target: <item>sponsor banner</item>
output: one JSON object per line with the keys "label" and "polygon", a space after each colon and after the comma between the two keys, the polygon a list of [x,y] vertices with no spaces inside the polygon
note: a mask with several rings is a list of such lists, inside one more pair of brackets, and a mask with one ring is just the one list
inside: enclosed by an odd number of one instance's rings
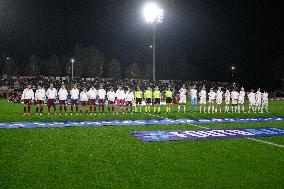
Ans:
{"label": "sponsor banner", "polygon": [[[48,127],[55,127],[78,126],[135,126],[144,125],[173,124],[194,124],[203,123],[201,124],[208,123],[213,124],[213,123],[244,122],[265,122],[284,121],[284,117],[261,117],[257,118],[216,118],[184,119],[162,119],[152,120],[154,119],[148,120],[117,120],[95,121],[75,121],[53,122],[0,122],[0,128],[27,128]],[[53,115],[56,116],[61,116],[59,115]],[[76,114],[72,116],[77,116]],[[94,120],[96,117],[94,115]]]}
{"label": "sponsor banner", "polygon": [[268,127],[270,128],[247,128],[225,129],[217,129],[195,130],[181,130],[159,131],[151,131],[133,132],[130,134],[137,138],[141,140],[146,142],[165,141],[189,140],[203,140],[207,139],[230,138],[235,138],[254,137],[277,136],[284,136],[284,129],[282,128],[274,128]]}

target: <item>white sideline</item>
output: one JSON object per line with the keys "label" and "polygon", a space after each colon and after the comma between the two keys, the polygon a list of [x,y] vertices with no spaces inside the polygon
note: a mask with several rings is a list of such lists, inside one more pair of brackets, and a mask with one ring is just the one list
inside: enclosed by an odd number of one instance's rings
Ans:
{"label": "white sideline", "polygon": [[268,144],[279,147],[284,148],[284,145],[282,145],[270,142],[262,140],[249,137],[246,137],[246,139],[247,139],[259,142],[263,143]]}
{"label": "white sideline", "polygon": [[[245,139],[256,141],[262,143],[267,144],[278,147],[284,148],[284,145],[277,144],[272,142],[270,142],[263,140],[253,138],[249,137],[245,137]],[[201,126],[199,125],[194,124],[190,123],[185,123],[189,125],[190,125],[204,129],[209,129],[211,128]],[[161,118],[163,119],[163,117],[157,115],[149,114],[149,115]],[[167,117],[166,119],[168,119]]]}

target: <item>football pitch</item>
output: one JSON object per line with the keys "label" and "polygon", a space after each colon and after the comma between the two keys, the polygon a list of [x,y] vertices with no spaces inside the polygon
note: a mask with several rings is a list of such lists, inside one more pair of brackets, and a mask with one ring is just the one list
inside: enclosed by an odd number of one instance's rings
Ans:
{"label": "football pitch", "polygon": [[[184,188],[266,188],[279,189],[284,187],[284,137],[234,138],[199,140],[186,140],[162,142],[144,142],[132,136],[130,132],[145,131],[182,130],[199,130],[207,128],[217,129],[240,128],[252,128],[267,127],[284,128],[284,121],[278,122],[254,122],[232,123],[182,124],[162,124],[134,126],[104,126],[98,127],[92,126],[78,127],[19,129],[0,129],[1,159],[1,188]],[[147,114],[143,113],[133,114],[72,115],[46,115],[46,106],[43,116],[22,117],[23,105],[10,103],[5,100],[0,100],[0,122],[43,122],[76,121],[123,120],[147,120],[165,118],[175,119],[200,118],[232,118],[267,117],[284,116],[284,101],[270,101],[270,112],[261,114],[237,113],[226,114],[222,113],[215,114],[193,113],[177,113],[177,106],[173,106],[171,114],[165,114],[165,106],[161,110],[161,114]],[[36,107],[32,107],[33,114]]]}

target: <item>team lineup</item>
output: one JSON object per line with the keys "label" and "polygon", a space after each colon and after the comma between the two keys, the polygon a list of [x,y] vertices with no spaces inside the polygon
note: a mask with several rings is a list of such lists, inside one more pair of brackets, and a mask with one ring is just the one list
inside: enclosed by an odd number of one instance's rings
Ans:
{"label": "team lineup", "polygon": [[[157,86],[153,90],[149,87],[143,92],[138,86],[134,91],[129,86],[125,92],[122,86],[118,86],[116,92],[112,86],[107,92],[101,84],[98,90],[93,86],[88,90],[84,86],[80,92],[76,85],[73,85],[69,93],[63,83],[58,92],[54,87],[52,83],[46,91],[40,84],[34,94],[30,84],[23,91],[21,100],[24,102],[24,116],[31,116],[31,106],[33,101],[36,106],[36,115],[42,115],[43,111],[43,104],[47,99],[48,115],[51,115],[51,106],[53,109],[53,114],[56,115],[56,106],[59,105],[59,114],[63,113],[67,115],[68,96],[70,95],[71,116],[72,114],[79,115],[79,103],[80,105],[80,113],[83,113],[91,115],[98,113],[105,113],[105,112],[118,114],[120,111],[122,114],[129,113],[134,114],[132,113],[142,112],[142,106],[144,106],[145,113],[161,113],[161,99],[165,99],[166,111],[167,114],[171,112],[171,108],[173,104],[173,92],[170,86],[166,91],[161,92]],[[178,92],[178,112],[182,112],[181,108],[183,105],[183,112],[187,112],[186,108],[187,98],[190,98],[190,103],[189,112],[197,113],[197,106],[199,102],[199,113],[215,113],[222,112],[226,113],[235,112],[233,113],[258,112],[263,113],[264,109],[268,113],[268,95],[267,91],[261,92],[259,88],[256,93],[252,89],[247,95],[243,87],[239,90],[239,93],[235,87],[231,92],[228,88],[224,92],[220,86],[216,91],[212,87],[208,93],[204,85],[200,91],[196,90],[196,85],[194,85],[188,90],[184,84]],[[245,110],[245,102],[246,96],[250,104],[246,112]],[[225,105],[222,107],[223,101]]]}

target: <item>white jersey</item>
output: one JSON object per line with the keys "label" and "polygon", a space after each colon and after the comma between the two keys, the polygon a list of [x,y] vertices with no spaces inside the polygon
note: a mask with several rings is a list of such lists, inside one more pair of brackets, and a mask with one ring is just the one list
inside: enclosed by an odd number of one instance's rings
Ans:
{"label": "white jersey", "polygon": [[199,93],[200,100],[199,103],[202,104],[206,104],[206,97],[207,93],[206,90],[201,90]]}
{"label": "white jersey", "polygon": [[223,91],[219,90],[217,90],[216,95],[216,100],[221,100],[222,102],[223,96]]}
{"label": "white jersey", "polygon": [[245,96],[245,92],[244,91],[240,91],[239,94],[239,101],[244,101]]}
{"label": "white jersey", "polygon": [[57,93],[57,91],[54,87],[53,89],[49,88],[46,93],[47,98],[50,99],[56,99]]}
{"label": "white jersey", "polygon": [[98,98],[102,100],[104,100],[106,96],[106,91],[104,89],[100,89],[96,92],[98,93]]}
{"label": "white jersey", "polygon": [[237,102],[239,97],[239,93],[236,91],[232,91],[231,94],[232,104],[234,105],[238,103],[239,102]]}
{"label": "white jersey", "polygon": [[96,99],[97,95],[97,90],[94,88],[95,89],[91,88],[88,92],[89,98],[92,99]]}
{"label": "white jersey", "polygon": [[25,88],[27,89],[24,89],[22,96],[22,100],[33,100],[34,98],[34,93],[32,89]]}
{"label": "white jersey", "polygon": [[45,100],[45,91],[42,87],[42,89],[37,89],[35,95],[35,100],[43,100],[41,101]]}
{"label": "white jersey", "polygon": [[265,91],[262,95],[262,101],[268,101],[268,93],[266,92]]}
{"label": "white jersey", "polygon": [[239,96],[239,93],[236,91],[232,91],[231,94],[231,99],[233,100],[237,100]]}
{"label": "white jersey", "polygon": [[134,100],[134,95],[132,91],[131,92],[127,91],[126,94],[126,101],[130,101],[133,102]]}
{"label": "white jersey", "polygon": [[223,91],[219,90],[217,90],[216,95],[216,102],[218,105],[222,104],[223,96]]}
{"label": "white jersey", "polygon": [[115,101],[116,95],[117,94],[113,91],[108,91],[107,93],[107,97],[109,101]]}
{"label": "white jersey", "polygon": [[226,90],[228,91],[226,91],[224,97],[225,95],[225,100],[226,104],[229,104],[230,102],[231,96],[230,91]]}
{"label": "white jersey", "polygon": [[208,97],[209,95],[208,101],[211,102],[215,100],[216,98],[216,92],[212,91],[210,93],[209,91]]}
{"label": "white jersey", "polygon": [[67,100],[67,97],[68,93],[66,89],[60,88],[59,93],[58,91],[59,100]]}
{"label": "white jersey", "polygon": [[119,88],[116,92],[116,96],[118,100],[124,100],[126,95],[124,91],[125,90],[119,90]]}
{"label": "white jersey", "polygon": [[71,99],[76,100],[78,100],[79,94],[79,90],[77,88],[73,88],[73,90],[72,88],[70,92],[71,98]]}
{"label": "white jersey", "polygon": [[256,102],[260,103],[262,98],[262,93],[258,91],[257,91],[255,95],[256,101]]}
{"label": "white jersey", "polygon": [[249,102],[252,104],[254,104],[256,99],[255,98],[255,93],[254,92],[250,92],[248,95]]}
{"label": "white jersey", "polygon": [[207,94],[206,90],[201,90],[199,93],[200,100],[206,100],[206,96]]}
{"label": "white jersey", "polygon": [[186,94],[187,90],[185,88],[181,88],[179,91],[180,95],[180,98],[179,103],[184,104],[186,103]]}
{"label": "white jersey", "polygon": [[88,92],[86,91],[87,92],[82,91],[80,94],[80,100],[83,101],[88,101],[89,97],[88,96]]}
{"label": "white jersey", "polygon": [[187,90],[184,88],[182,88],[179,90],[180,96],[186,96],[186,94]]}
{"label": "white jersey", "polygon": [[192,89],[190,90],[191,98],[192,99],[197,99],[197,90],[196,89]]}

